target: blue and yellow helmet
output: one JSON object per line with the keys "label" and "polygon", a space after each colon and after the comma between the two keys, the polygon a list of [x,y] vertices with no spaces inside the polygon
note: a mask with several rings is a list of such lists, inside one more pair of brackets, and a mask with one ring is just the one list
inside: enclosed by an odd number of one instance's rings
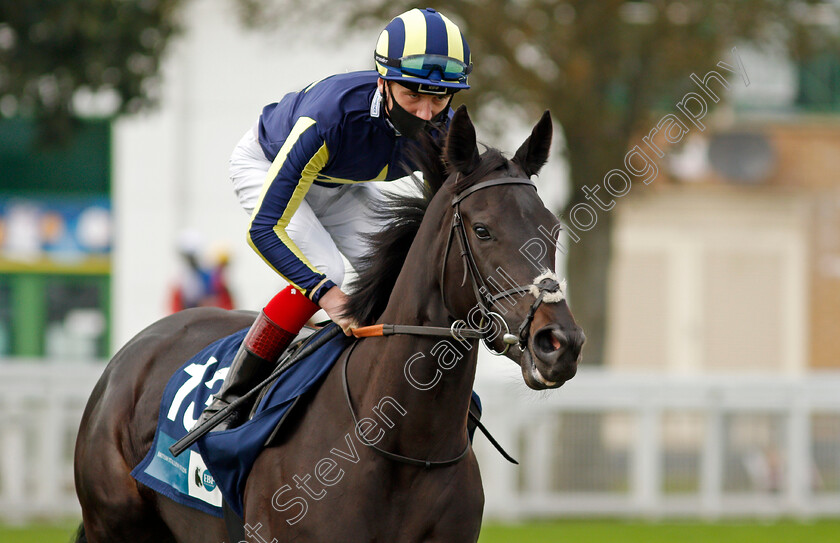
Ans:
{"label": "blue and yellow helmet", "polygon": [[394,18],[380,34],[374,54],[374,58],[377,70],[383,79],[397,82],[414,88],[421,92],[437,94],[451,93],[461,89],[469,89],[467,78],[472,69],[469,47],[460,30],[451,20],[431,8],[421,9],[415,8]]}

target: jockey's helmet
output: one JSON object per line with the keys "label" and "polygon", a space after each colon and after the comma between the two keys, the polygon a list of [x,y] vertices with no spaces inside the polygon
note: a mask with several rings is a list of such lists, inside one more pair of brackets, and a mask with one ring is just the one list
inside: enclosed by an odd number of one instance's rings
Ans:
{"label": "jockey's helmet", "polygon": [[449,19],[432,8],[419,9],[415,8],[393,18],[380,34],[374,53],[376,68],[382,79],[397,82],[418,92],[433,94],[450,94],[469,87],[467,79],[472,67],[469,48],[459,28]]}

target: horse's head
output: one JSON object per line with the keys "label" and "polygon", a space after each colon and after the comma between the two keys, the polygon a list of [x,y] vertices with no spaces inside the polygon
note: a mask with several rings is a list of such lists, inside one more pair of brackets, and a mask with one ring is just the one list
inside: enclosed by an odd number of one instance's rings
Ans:
{"label": "horse's head", "polygon": [[546,112],[510,161],[493,148],[480,155],[477,146],[475,130],[465,108],[461,107],[453,116],[443,152],[449,175],[436,199],[439,206],[445,198],[451,220],[443,223],[449,229],[441,234],[448,236],[440,282],[442,294],[452,316],[465,320],[470,326],[480,326],[487,330],[486,342],[494,351],[501,352],[519,364],[526,384],[533,389],[557,388],[575,375],[585,336],[575,321],[565,298],[565,283],[554,275],[555,238],[560,229],[559,221],[544,205],[530,179],[547,161],[552,132],[550,115]]}

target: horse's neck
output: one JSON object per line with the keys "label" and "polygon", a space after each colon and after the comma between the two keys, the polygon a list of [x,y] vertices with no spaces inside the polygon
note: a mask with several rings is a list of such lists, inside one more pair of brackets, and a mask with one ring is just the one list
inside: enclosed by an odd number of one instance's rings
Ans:
{"label": "horse's neck", "polygon": [[[478,347],[476,342],[460,342],[450,337],[431,337],[399,335],[365,340],[359,345],[354,356],[356,370],[351,375],[351,388],[362,394],[358,416],[365,416],[363,409],[379,405],[383,398],[393,398],[405,412],[383,442],[413,452],[443,455],[457,453],[454,449],[463,448],[465,442],[466,420],[475,373]],[[429,266],[439,261],[428,248],[434,237],[427,229],[425,241],[422,232],[409,253],[388,305],[378,322],[409,325],[449,327],[449,319],[436,278]]]}

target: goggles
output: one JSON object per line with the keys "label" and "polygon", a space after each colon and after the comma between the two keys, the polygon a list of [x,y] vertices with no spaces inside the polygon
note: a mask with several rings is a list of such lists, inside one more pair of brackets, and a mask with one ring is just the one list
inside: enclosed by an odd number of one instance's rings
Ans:
{"label": "goggles", "polygon": [[375,54],[375,60],[382,65],[398,70],[403,74],[428,79],[437,72],[441,81],[455,81],[464,82],[472,69],[472,64],[468,65],[454,58],[441,55],[423,54],[406,56],[398,59]]}

